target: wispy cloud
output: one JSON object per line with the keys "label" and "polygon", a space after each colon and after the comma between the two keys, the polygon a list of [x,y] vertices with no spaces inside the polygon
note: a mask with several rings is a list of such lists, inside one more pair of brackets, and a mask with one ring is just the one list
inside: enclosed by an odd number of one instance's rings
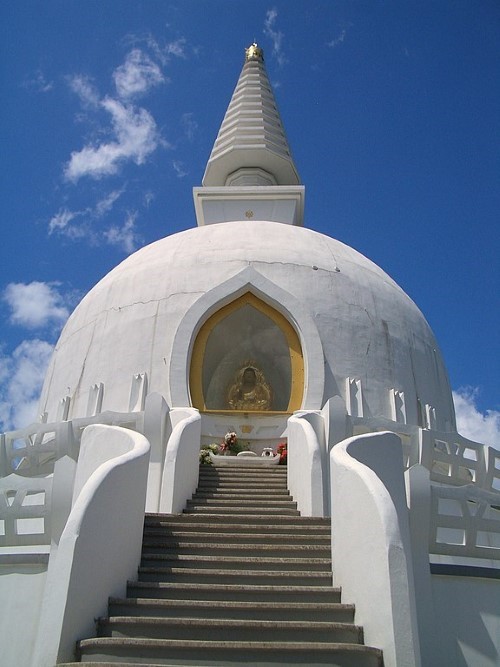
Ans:
{"label": "wispy cloud", "polygon": [[182,114],[181,121],[181,125],[186,136],[189,141],[193,141],[195,135],[198,129],[198,124],[194,117],[194,113],[190,112]]}
{"label": "wispy cloud", "polygon": [[78,75],[69,76],[67,79],[70,89],[78,96],[81,102],[84,107],[96,108],[99,104],[99,94],[90,77],[78,74]]}
{"label": "wispy cloud", "polygon": [[29,79],[24,82],[24,87],[32,89],[40,93],[46,93],[50,91],[55,87],[52,81],[48,81],[42,71],[40,69],[35,72],[35,76],[33,78]]}
{"label": "wispy cloud", "polygon": [[57,231],[61,231],[67,228],[73,219],[81,214],[81,212],[77,212],[71,211],[66,208],[63,208],[56,214],[50,219],[48,226],[49,235]]}
{"label": "wispy cloud", "polygon": [[187,41],[184,37],[180,37],[174,40],[168,41],[159,41],[150,33],[129,33],[123,38],[123,43],[127,45],[136,47],[140,46],[149,50],[153,57],[157,60],[164,66],[171,60],[172,56],[183,59],[188,58],[188,45]]}
{"label": "wispy cloud", "polygon": [[9,321],[13,324],[23,326],[30,329],[39,329],[51,324],[61,325],[67,318],[69,314],[67,297],[61,293],[59,284],[34,281],[30,283],[9,283],[2,294],[3,301],[7,303],[10,309]]}
{"label": "wispy cloud", "polygon": [[334,48],[338,46],[343,43],[346,37],[347,31],[346,29],[342,29],[340,33],[338,35],[328,42],[327,41],[327,46],[330,48]]}
{"label": "wispy cloud", "polygon": [[95,217],[99,218],[103,216],[107,213],[111,211],[115,203],[121,196],[125,192],[125,187],[121,187],[123,188],[114,190],[97,202],[93,212],[94,212]]}
{"label": "wispy cloud", "polygon": [[58,213],[51,218],[48,224],[48,229],[49,235],[58,234],[74,240],[87,237],[92,243],[97,244],[97,232],[91,228],[91,223],[102,218],[112,210],[116,202],[122,195],[125,191],[125,185],[122,188],[113,190],[103,197],[92,207],[88,207],[82,210],[70,210],[66,207],[60,209]]}
{"label": "wispy cloud", "polygon": [[126,253],[130,253],[135,251],[142,241],[136,230],[136,226],[137,212],[129,212],[124,223],[121,227],[117,226],[111,226],[108,230],[104,232],[104,236],[108,244],[118,247]]}
{"label": "wispy cloud", "polygon": [[131,161],[138,165],[143,164],[147,158],[158,146],[159,138],[157,127],[154,119],[145,108],[135,108],[107,96],[100,104],[111,116],[112,129],[115,139],[98,145],[87,145],[82,150],[72,152],[71,157],[65,168],[64,173],[66,179],[74,183],[85,176],[97,179],[117,173],[124,162]]}
{"label": "wispy cloud", "polygon": [[182,178],[186,176],[189,172],[186,171],[182,162],[177,160],[173,160],[172,165],[176,174],[178,178]]}
{"label": "wispy cloud", "polygon": [[467,387],[453,392],[453,397],[455,406],[458,432],[469,439],[500,449],[500,411],[496,410],[488,410],[484,413],[477,409],[477,401],[478,389]]}
{"label": "wispy cloud", "polygon": [[153,61],[146,53],[136,48],[131,51],[127,56],[125,62],[116,69],[113,76],[118,96],[123,99],[128,100],[145,94],[153,87],[164,83],[166,80],[158,64]]}
{"label": "wispy cloud", "polygon": [[151,191],[147,191],[144,195],[143,200],[143,204],[145,208],[149,208],[151,204],[154,200],[155,198],[155,194]]}
{"label": "wispy cloud", "polygon": [[278,12],[276,8],[272,8],[266,12],[266,17],[264,23],[263,34],[273,42],[273,49],[272,54],[277,60],[279,67],[283,66],[287,61],[283,51],[283,42],[284,34],[275,28],[276,20],[278,16]]}
{"label": "wispy cloud", "polygon": [[36,409],[40,392],[53,349],[52,345],[46,341],[37,339],[25,340],[19,344],[10,356],[0,353],[0,430],[5,431],[23,427],[36,420]]}
{"label": "wispy cloud", "polygon": [[[84,138],[80,147],[72,152],[63,166],[63,177],[67,190],[64,203],[48,222],[48,233],[72,240],[83,240],[92,245],[110,244],[129,252],[136,247],[139,238],[136,227],[137,213],[127,214],[124,224],[114,223],[105,229],[101,220],[107,216],[125,191],[125,183],[104,195],[95,184],[89,184],[86,191],[83,180],[104,182],[106,178],[120,176],[128,165],[143,166],[159,147],[172,149],[171,144],[162,136],[155,119],[144,103],[138,104],[136,99],[144,97],[154,89],[170,81],[165,74],[165,66],[175,58],[186,58],[187,42],[183,37],[169,42],[159,42],[150,33],[143,35],[129,35],[123,40],[127,45],[127,52],[122,62],[111,74],[111,89],[100,93],[90,75],[76,74],[66,77],[67,84],[78,97],[81,111],[74,118],[90,126],[90,132]],[[134,189],[139,198],[129,209],[137,211],[148,206],[155,196],[147,186],[141,194],[135,185]],[[186,113],[180,121],[186,137],[191,141],[198,127],[192,113]],[[71,206],[72,192],[76,198],[76,190],[70,187],[79,183],[78,193],[79,205]],[[175,169],[178,175],[187,173],[181,162],[177,161]],[[87,191],[90,200],[89,205],[80,204]],[[128,205],[134,193],[128,192]]]}

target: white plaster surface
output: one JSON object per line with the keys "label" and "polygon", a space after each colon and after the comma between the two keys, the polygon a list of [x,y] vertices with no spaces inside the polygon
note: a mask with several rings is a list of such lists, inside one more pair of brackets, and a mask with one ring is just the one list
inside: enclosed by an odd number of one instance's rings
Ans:
{"label": "white plaster surface", "polygon": [[23,565],[18,564],[0,564],[0,598],[2,610],[0,616],[1,657],[0,661],[3,667],[18,667],[30,665],[32,656],[34,639],[38,622],[47,572],[47,564],[27,563]]}
{"label": "white plaster surface", "polygon": [[466,577],[432,575],[432,587],[436,622],[439,628],[439,641],[442,647],[442,667],[498,667],[500,663],[500,580]]}
{"label": "white plaster surface", "polygon": [[159,511],[166,513],[180,513],[185,507],[187,501],[195,491],[198,483],[199,456],[201,433],[201,418],[199,412],[194,409],[178,411],[184,413],[182,417],[174,426],[167,444],[163,475]]}
{"label": "white plaster surface", "polygon": [[[89,387],[102,381],[104,388],[102,410],[127,411],[133,375],[146,371],[150,391],[161,393],[171,406],[186,406],[177,397],[189,398],[188,375],[190,349],[197,331],[210,313],[203,310],[182,336],[188,336],[183,358],[173,358],[174,339],[188,312],[206,295],[251,269],[252,275],[289,297],[289,307],[281,309],[298,331],[306,361],[305,409],[320,409],[329,397],[345,392],[345,377],[361,378],[365,417],[380,416],[390,417],[389,389],[405,392],[408,423],[417,424],[417,399],[436,408],[437,422],[441,431],[454,422],[454,411],[446,371],[431,330],[415,304],[379,267],[346,245],[308,229],[264,221],[253,220],[215,224],[178,233],[143,248],[116,267],[87,294],[64,327],[46,378],[39,409],[55,419],[61,397],[71,394],[70,418],[86,414]],[[211,313],[217,309],[217,303],[211,305]],[[281,307],[270,297],[272,306]],[[232,295],[224,295],[225,304]]]}
{"label": "white plaster surface", "polygon": [[[289,491],[297,503],[297,507],[303,516],[325,517],[325,498],[323,478],[324,460],[324,454],[321,441],[321,435],[317,432],[322,430],[323,424],[317,424],[316,430],[305,416],[300,413],[289,418],[288,423],[288,441],[287,470]],[[321,421],[321,417],[317,415]]]}
{"label": "white plaster surface", "polygon": [[417,667],[421,665],[411,555],[411,547],[403,473],[403,458],[399,438],[393,433],[377,433],[349,438],[333,447],[330,454],[332,510],[332,561],[335,585],[341,586],[343,602],[356,604],[356,623],[363,625],[365,643],[383,649],[385,667]]}
{"label": "white plaster surface", "polygon": [[72,661],[76,642],[80,638],[92,636],[95,630],[93,619],[105,613],[109,595],[125,595],[126,581],[136,574],[140,556],[150,444],[141,434],[115,426],[91,425],[84,431],[76,474],[77,488],[72,509],[58,546],[52,548],[33,658],[32,667],[53,667],[57,661]]}

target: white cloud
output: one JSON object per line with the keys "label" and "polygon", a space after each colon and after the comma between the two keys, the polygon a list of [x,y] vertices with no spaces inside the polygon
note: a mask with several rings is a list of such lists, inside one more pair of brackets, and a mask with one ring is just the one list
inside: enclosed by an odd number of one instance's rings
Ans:
{"label": "white cloud", "polygon": [[125,187],[111,192],[105,197],[97,202],[93,212],[95,217],[99,218],[111,211],[115,203],[123,193],[125,191]]}
{"label": "white cloud", "polygon": [[263,32],[265,36],[272,40],[273,46],[273,55],[275,56],[280,67],[284,65],[287,61],[283,52],[283,34],[280,30],[275,30],[275,25],[278,14],[277,8],[272,8],[266,12],[266,15]]}
{"label": "white cloud", "polygon": [[346,29],[342,29],[342,30],[339,35],[327,43],[327,47],[334,48],[344,42],[347,33]]}
{"label": "white cloud", "polygon": [[8,284],[2,296],[3,300],[8,304],[11,310],[10,321],[11,323],[33,329],[42,328],[50,324],[62,324],[67,318],[69,314],[65,297],[59,292],[57,283],[47,283],[35,281],[28,284],[22,283],[12,283]]}
{"label": "white cloud", "polygon": [[32,88],[36,90],[36,92],[46,93],[52,90],[54,86],[52,81],[47,81],[44,74],[41,70],[37,70],[33,79],[26,81],[23,85],[28,88]]}
{"label": "white cloud", "polygon": [[128,253],[133,253],[140,243],[141,240],[135,229],[135,224],[137,216],[137,212],[129,212],[125,221],[121,227],[115,226],[110,227],[104,234],[106,241],[111,245],[115,246]]}
{"label": "white cloud", "polygon": [[181,120],[181,125],[183,129],[185,134],[189,141],[193,141],[193,140],[198,128],[198,124],[194,118],[194,114],[191,112],[187,112],[182,115]]}
{"label": "white cloud", "polygon": [[50,219],[48,226],[49,235],[56,231],[60,231],[65,229],[68,225],[76,216],[80,215],[80,212],[73,212],[66,208],[62,209]]}
{"label": "white cloud", "polygon": [[72,211],[67,208],[60,209],[58,213],[51,218],[48,224],[48,231],[49,235],[56,233],[72,240],[86,238],[93,243],[97,243],[97,238],[98,234],[91,226],[91,221],[100,219],[112,210],[116,202],[125,191],[125,186],[120,189],[113,190],[99,200],[94,207],[88,207],[82,210]]}
{"label": "white cloud", "polygon": [[39,395],[48,364],[54,347],[46,341],[35,339],[23,341],[14,351],[11,356],[1,355],[0,360],[0,377],[2,381],[0,385],[0,430],[4,431],[24,427],[36,420],[36,409]]}
{"label": "white cloud", "polygon": [[462,388],[453,392],[453,396],[455,407],[458,433],[472,440],[500,449],[500,411],[496,410],[488,410],[484,413],[478,410],[476,405],[477,389],[469,388]]}
{"label": "white cloud", "polygon": [[180,38],[178,39],[166,44],[164,48],[164,52],[170,55],[173,55],[177,57],[185,58],[186,56],[185,52],[186,38]]}
{"label": "white cloud", "polygon": [[181,161],[173,160],[172,165],[175,171],[178,178],[182,178],[186,176],[189,172],[185,171],[183,163]]}
{"label": "white cloud", "polygon": [[155,198],[155,194],[151,191],[147,191],[144,195],[143,202],[143,206],[144,204],[145,208],[149,208],[151,204],[154,200]]}
{"label": "white cloud", "polygon": [[101,144],[97,146],[86,146],[80,151],[73,151],[65,169],[65,177],[75,183],[83,176],[89,176],[96,179],[117,173],[124,162],[131,160],[138,165],[143,164],[148,156],[156,149],[159,139],[156,124],[150,113],[143,108],[136,108],[109,97],[105,97],[100,104],[111,116],[112,126],[116,140]]}
{"label": "white cloud", "polygon": [[171,55],[179,58],[186,58],[186,39],[182,37],[176,40],[169,42],[162,46],[157,41],[152,35],[148,35],[145,41],[149,49],[153,52],[156,58],[164,65],[168,63]]}
{"label": "white cloud", "polygon": [[115,71],[113,75],[117,92],[120,98],[125,99],[130,99],[145,94],[153,87],[165,82],[165,79],[160,68],[149,56],[139,49],[135,48],[127,56],[124,64],[118,67]]}
{"label": "white cloud", "polygon": [[95,87],[92,83],[89,77],[82,75],[75,75],[68,78],[69,84],[72,91],[77,94],[80,100],[85,107],[89,107],[96,108],[99,104],[99,95]]}

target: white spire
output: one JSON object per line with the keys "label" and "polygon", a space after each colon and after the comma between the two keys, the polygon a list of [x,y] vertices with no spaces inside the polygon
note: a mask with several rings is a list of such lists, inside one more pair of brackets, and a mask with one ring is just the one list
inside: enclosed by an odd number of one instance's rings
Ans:
{"label": "white spire", "polygon": [[254,43],[246,51],[245,63],[220,129],[207,165],[203,181],[203,186],[252,185],[298,185],[300,181],[290,151],[273,93],[264,66],[262,50]]}
{"label": "white spire", "polygon": [[193,187],[193,193],[197,222],[199,226],[223,222],[247,220],[263,220],[301,226],[303,222],[305,188],[301,184],[289,148],[271,87],[264,67],[262,50],[254,43],[246,51],[245,63],[209,159],[201,187]]}

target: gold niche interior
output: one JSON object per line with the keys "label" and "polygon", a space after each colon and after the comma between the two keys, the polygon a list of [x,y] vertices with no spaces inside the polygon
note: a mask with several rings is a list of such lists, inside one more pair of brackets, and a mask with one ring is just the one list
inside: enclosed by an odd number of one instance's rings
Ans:
{"label": "gold niche interior", "polygon": [[288,320],[279,312],[253,294],[249,292],[221,308],[204,323],[196,338],[192,355],[190,373],[190,389],[193,406],[204,412],[243,412],[262,413],[277,412],[290,413],[301,408],[304,382],[304,362],[298,335]]}

